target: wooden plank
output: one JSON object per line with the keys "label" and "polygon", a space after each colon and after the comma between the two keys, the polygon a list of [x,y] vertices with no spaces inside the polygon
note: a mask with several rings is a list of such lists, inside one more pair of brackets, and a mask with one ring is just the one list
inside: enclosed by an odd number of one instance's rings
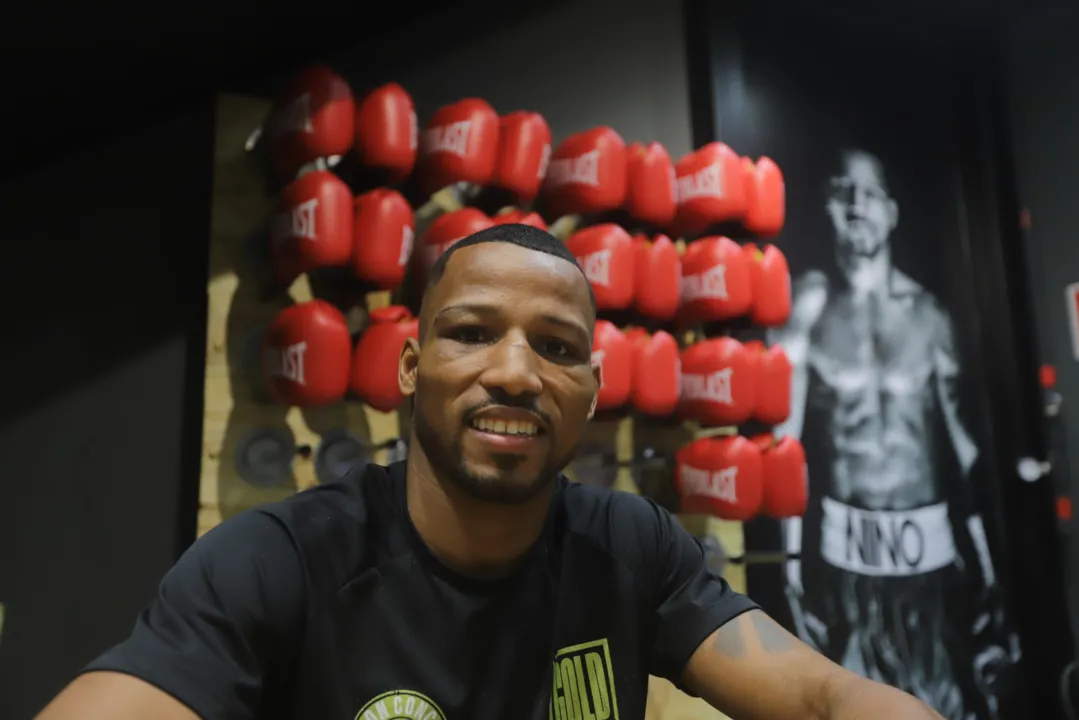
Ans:
{"label": "wooden plank", "polygon": [[[286,408],[268,401],[258,380],[259,344],[263,330],[285,306],[312,299],[312,288],[303,276],[286,293],[266,294],[261,278],[259,242],[274,201],[266,193],[259,170],[244,145],[249,135],[262,121],[271,107],[265,100],[223,94],[218,101],[214,164],[214,183],[208,288],[207,351],[205,369],[205,401],[198,529],[200,535],[229,516],[259,504],[278,500],[317,483],[314,452],[276,458],[290,470],[283,485],[262,488],[243,481],[237,468],[238,454],[245,450],[265,461],[273,459],[273,445],[249,447],[246,440],[272,429],[289,437],[295,446],[316,449],[325,433],[346,431],[365,443],[379,442],[400,436],[398,413],[380,413],[355,402],[343,402],[317,409]],[[365,319],[363,312],[355,321],[361,326]],[[384,461],[385,452],[375,456]]]}

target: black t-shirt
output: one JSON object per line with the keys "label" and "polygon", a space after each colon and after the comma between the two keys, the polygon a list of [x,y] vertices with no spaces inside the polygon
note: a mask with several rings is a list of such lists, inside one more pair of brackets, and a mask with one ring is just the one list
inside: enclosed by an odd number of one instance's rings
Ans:
{"label": "black t-shirt", "polygon": [[140,615],[131,637],[92,663],[86,670],[112,670],[136,676],[171,694],[206,720],[250,718],[321,720],[518,720],[629,720],[643,718],[650,672],[678,684],[687,659],[713,630],[756,605],[706,569],[700,545],[668,513],[645,498],[560,481],[542,536],[514,575],[489,582],[467,578],[440,564],[419,537],[406,512],[403,462],[386,468],[372,465],[341,482],[322,486],[231,518],[199,539],[164,577],[157,600]]}

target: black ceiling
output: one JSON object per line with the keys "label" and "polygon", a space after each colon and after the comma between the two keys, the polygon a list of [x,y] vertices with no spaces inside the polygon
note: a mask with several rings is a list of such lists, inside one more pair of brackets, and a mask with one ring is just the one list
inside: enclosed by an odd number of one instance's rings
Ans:
{"label": "black ceiling", "polygon": [[[413,0],[365,3],[360,0],[322,0],[314,4],[236,0],[214,0],[209,11],[180,13],[176,5],[118,0],[95,0],[92,12],[70,0],[39,0],[32,8],[6,15],[0,26],[0,105],[9,125],[0,168],[0,177],[11,177],[86,146],[188,110],[219,91],[256,92],[298,65],[324,56],[337,57],[346,49],[375,44],[388,36],[403,37],[417,22],[438,26],[432,15],[461,17],[464,8],[470,17],[497,23],[501,5],[487,0],[444,0],[436,5]],[[1003,16],[1015,9],[1054,0],[818,0],[836,7],[872,4],[878,8],[892,5],[949,16],[962,23],[988,14]],[[511,7],[516,15],[526,3],[502,1],[501,12]]]}
{"label": "black ceiling", "polygon": [[[0,103],[10,127],[0,172],[7,178],[83,147],[189,110],[220,91],[256,92],[298,65],[369,42],[383,35],[400,33],[430,9],[420,3],[371,3],[322,0],[314,5],[217,0],[206,4],[214,14],[178,13],[173,4],[136,3],[125,0],[94,0],[94,12],[69,10],[54,3],[37,3],[32,13],[19,17],[6,16],[0,26]],[[442,2],[442,10],[462,3]]]}

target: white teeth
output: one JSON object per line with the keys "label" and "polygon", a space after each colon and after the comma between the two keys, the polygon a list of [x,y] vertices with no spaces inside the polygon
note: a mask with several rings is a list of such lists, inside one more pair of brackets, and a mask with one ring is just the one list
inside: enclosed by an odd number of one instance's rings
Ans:
{"label": "white teeth", "polygon": [[537,434],[538,429],[536,424],[528,421],[508,421],[493,419],[480,418],[473,420],[472,425],[477,429],[487,432],[505,435],[516,435],[533,436]]}

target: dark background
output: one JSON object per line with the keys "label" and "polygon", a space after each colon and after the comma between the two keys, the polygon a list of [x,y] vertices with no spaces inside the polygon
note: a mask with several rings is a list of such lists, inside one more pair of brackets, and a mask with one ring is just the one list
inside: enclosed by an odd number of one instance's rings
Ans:
{"label": "dark background", "polygon": [[[399,3],[379,7],[377,22],[353,3],[324,3],[308,19],[291,7],[221,1],[204,17],[111,0],[79,15],[56,4],[39,7],[37,18],[6,18],[0,33],[0,69],[8,129],[0,168],[0,205],[6,254],[4,390],[0,429],[4,492],[0,499],[0,599],[8,610],[0,650],[0,718],[31,717],[84,663],[125,633],[164,571],[193,538],[199,476],[214,95],[218,91],[266,94],[287,71],[322,56],[334,60],[359,87],[395,76],[415,94],[421,115],[465,93],[486,95],[503,111],[526,105],[547,115],[556,137],[602,122],[614,125],[630,140],[661,140],[675,157],[727,131],[713,115],[712,97],[724,97],[724,123],[738,123],[737,73],[713,77],[700,56],[699,22],[685,22],[681,4],[658,0],[552,2],[517,10],[494,2],[442,3],[434,16],[422,5]],[[1020,452],[1046,452],[1031,420],[1033,389],[1014,379],[1029,369],[1035,355],[1060,364],[1061,386],[1075,389],[1079,376],[1061,333],[1062,250],[1079,266],[1072,235],[1079,142],[1071,135],[1079,110],[1075,13],[1047,3],[917,2],[819,2],[826,10],[890,12],[903,49],[919,48],[930,41],[986,70],[945,109],[914,85],[903,91],[927,119],[946,111],[979,118],[955,144],[968,167],[983,161],[990,171],[966,196],[977,224],[1013,228],[1018,186],[1036,220],[1024,243],[1017,232],[969,232],[987,249],[970,251],[970,273],[1006,288],[972,285],[977,352],[1006,357],[981,374],[995,391],[987,400],[1000,468]],[[1060,576],[1061,561],[1045,534],[1049,499],[1043,484],[1011,490],[1002,505],[1015,506],[1008,549],[1035,570],[1012,583],[1030,597],[1059,597],[1044,568]],[[790,59],[784,71],[796,73],[805,55],[781,51],[785,44],[827,56],[791,15],[792,32],[771,28],[764,47]],[[864,58],[835,57],[836,91],[858,113]],[[1040,612],[1037,638],[1054,622],[1058,645],[1066,635],[1055,612]],[[747,136],[742,152],[783,152]],[[773,122],[763,110],[746,118],[746,127]],[[799,83],[788,80],[781,91],[805,98]],[[827,119],[807,116],[807,124],[826,133]],[[1036,335],[1025,301],[1038,309]],[[1004,335],[988,333],[985,324],[1008,326]],[[1019,152],[1012,173],[1011,140]],[[874,57],[886,67],[903,63]]]}

